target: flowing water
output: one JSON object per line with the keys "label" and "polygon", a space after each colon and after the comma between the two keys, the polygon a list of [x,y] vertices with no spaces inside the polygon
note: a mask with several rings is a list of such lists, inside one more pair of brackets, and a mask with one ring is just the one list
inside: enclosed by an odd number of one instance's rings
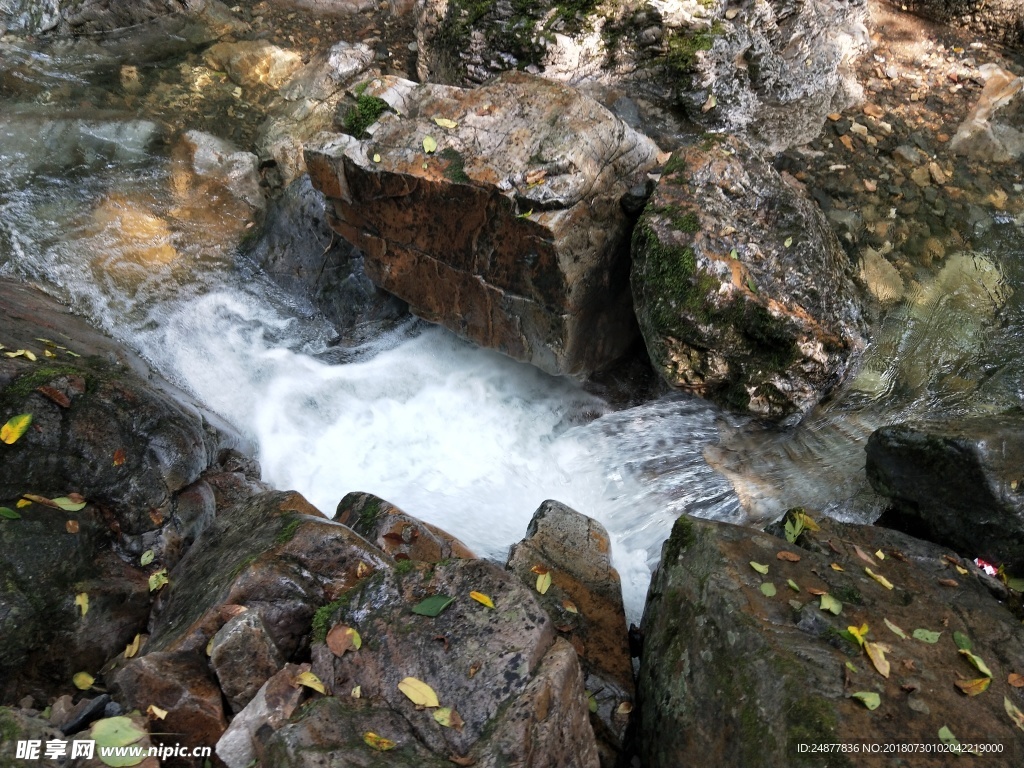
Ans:
{"label": "flowing water", "polygon": [[[266,480],[278,488],[296,488],[328,515],[349,490],[370,491],[457,535],[479,554],[499,558],[520,538],[539,502],[552,497],[600,520],[609,530],[631,620],[639,617],[651,570],[674,520],[683,513],[736,522],[763,520],[797,504],[856,520],[872,520],[882,504],[865,486],[863,444],[873,428],[903,418],[970,414],[1022,403],[1020,344],[1024,329],[1019,299],[1021,243],[948,258],[939,272],[916,284],[879,325],[855,381],[793,431],[764,431],[686,395],[669,396],[633,408],[617,408],[568,380],[553,378],[415,320],[379,332],[339,362],[333,326],[303,311],[234,249],[246,219],[235,201],[216,196],[184,179],[168,148],[172,130],[127,98],[117,97],[116,65],[90,49],[45,50],[4,43],[0,55],[0,275],[34,282],[140,352],[157,369],[255,439]],[[172,70],[188,81],[189,65]]]}

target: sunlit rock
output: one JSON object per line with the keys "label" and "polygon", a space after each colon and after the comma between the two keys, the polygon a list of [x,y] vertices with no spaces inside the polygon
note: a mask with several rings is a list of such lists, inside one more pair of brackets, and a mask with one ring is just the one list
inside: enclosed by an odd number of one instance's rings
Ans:
{"label": "sunlit rock", "polygon": [[785,181],[749,146],[735,138],[676,151],[634,232],[632,284],[637,315],[652,361],[670,385],[702,395],[727,407],[775,419],[802,414],[845,378],[864,343],[862,318],[849,260],[819,209]]}
{"label": "sunlit rock", "polygon": [[172,231],[164,219],[152,213],[141,205],[122,196],[112,195],[104,199],[93,211],[93,222],[96,228],[96,235],[107,245],[104,266],[116,268],[120,265],[165,265],[177,258],[177,252],[172,242]]}
{"label": "sunlit rock", "polygon": [[1010,105],[1014,102],[1020,103],[1019,95],[1024,86],[1024,78],[1013,76],[1011,72],[992,64],[981,67],[982,74],[986,79],[984,89],[971,111],[958,128],[950,143],[950,150],[979,161],[996,162],[1008,162],[1024,156],[1024,132],[1010,123],[1015,119],[1008,114]]}
{"label": "sunlit rock", "polygon": [[260,85],[271,88],[278,88],[302,66],[302,57],[297,51],[283,49],[264,40],[250,40],[246,41],[217,43],[205,52],[204,59],[208,65],[215,69],[227,72],[231,80],[242,86],[251,87]]}
{"label": "sunlit rock", "polygon": [[273,158],[283,186],[287,186],[306,173],[303,145],[321,132],[333,129],[339,104],[344,96],[344,89],[372,64],[374,56],[373,49],[362,43],[350,43],[341,41],[297,71],[279,90],[279,99],[271,107],[269,117],[259,128],[257,143],[261,156]]}
{"label": "sunlit rock", "polygon": [[387,106],[350,130],[372,134],[365,142],[348,135],[325,136],[305,151],[312,181],[334,204],[333,228],[366,253],[366,272],[377,284],[408,302],[414,312],[475,342],[554,373],[585,375],[613,362],[632,342],[634,331],[627,280],[628,254],[624,240],[631,222],[621,200],[639,185],[640,193],[659,152],[655,144],[620,121],[600,105],[564,85],[520,73],[508,73],[485,87],[470,90],[434,85],[420,85],[393,77],[373,81],[362,95],[364,106]]}
{"label": "sunlit rock", "polygon": [[495,3],[483,8],[466,0],[420,0],[417,7],[418,76],[422,79],[456,84],[484,82],[499,71],[522,69],[579,86],[600,85],[629,89],[630,93],[662,107],[683,104],[690,117],[714,129],[745,136],[754,145],[774,153],[817,136],[828,113],[842,110],[861,97],[854,71],[855,60],[869,48],[865,1],[768,0],[740,7],[718,0],[644,0],[620,3]]}

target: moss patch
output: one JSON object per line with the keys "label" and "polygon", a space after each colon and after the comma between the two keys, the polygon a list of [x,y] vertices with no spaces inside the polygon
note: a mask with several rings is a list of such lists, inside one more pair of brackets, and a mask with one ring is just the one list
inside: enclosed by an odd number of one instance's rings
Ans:
{"label": "moss patch", "polygon": [[285,522],[275,538],[275,545],[283,545],[290,541],[295,535],[302,522],[301,516],[295,514],[291,514],[284,517]]}
{"label": "moss patch", "polygon": [[671,562],[677,559],[679,554],[691,546],[695,541],[695,535],[693,523],[687,515],[683,514],[678,518],[674,524],[669,538],[666,545],[664,558],[667,562]]}
{"label": "moss patch", "polygon": [[381,501],[375,497],[367,500],[359,514],[358,521],[359,527],[364,530],[369,530],[375,524],[381,513]]}
{"label": "moss patch", "polygon": [[707,29],[679,31],[670,35],[666,42],[666,62],[670,72],[678,78],[682,84],[688,85],[698,62],[698,53],[712,50],[714,39],[724,33],[724,27],[721,23],[717,22]]}
{"label": "moss patch", "polygon": [[445,160],[447,164],[443,172],[445,177],[456,183],[468,183],[472,180],[465,172],[465,158],[460,152],[451,147],[447,147],[440,152],[440,157]]}
{"label": "moss patch", "polygon": [[[349,110],[344,119],[343,126],[343,131],[357,138],[362,138],[368,127],[377,121],[384,112],[392,110],[387,102],[380,98],[363,92],[358,95],[355,104]],[[362,87],[365,92],[365,83]]]}
{"label": "moss patch", "polygon": [[330,627],[330,623],[334,613],[340,608],[348,604],[348,597],[344,596],[317,609],[313,616],[311,630],[311,636],[312,642],[324,642]]}
{"label": "moss patch", "polygon": [[70,375],[82,376],[88,380],[88,376],[79,368],[71,366],[42,366],[32,369],[13,380],[2,392],[4,398],[20,399],[28,396],[39,386],[46,385],[59,376]]}

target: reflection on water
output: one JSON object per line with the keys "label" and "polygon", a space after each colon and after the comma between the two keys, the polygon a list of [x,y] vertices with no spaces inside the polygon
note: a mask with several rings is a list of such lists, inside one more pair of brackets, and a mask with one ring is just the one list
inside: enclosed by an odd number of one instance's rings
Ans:
{"label": "reflection on water", "polygon": [[[879,323],[856,378],[794,430],[777,433],[722,414],[705,402],[679,395],[620,411],[565,380],[555,379],[414,321],[380,334],[338,365],[328,343],[337,333],[323,319],[303,317],[267,278],[235,256],[234,247],[249,222],[250,209],[225,190],[193,176],[172,149],[174,133],[143,109],[154,102],[116,63],[86,49],[43,52],[7,46],[0,66],[0,274],[37,282],[145,355],[164,375],[190,390],[257,440],[266,479],[279,487],[297,488],[328,514],[349,490],[372,491],[459,535],[479,553],[498,557],[523,534],[532,512],[545,498],[556,498],[600,520],[609,528],[630,614],[637,618],[660,546],[679,513],[736,521],[770,518],[793,504],[852,519],[871,520],[881,505],[864,485],[863,444],[873,428],[892,421],[986,412],[1021,403],[1023,321],[1019,285],[1023,250],[1018,233],[997,227],[997,239],[977,252],[950,255],[933,274],[900,289],[903,296]],[[195,67],[182,63],[167,71],[143,73],[171,93],[193,93]]]}

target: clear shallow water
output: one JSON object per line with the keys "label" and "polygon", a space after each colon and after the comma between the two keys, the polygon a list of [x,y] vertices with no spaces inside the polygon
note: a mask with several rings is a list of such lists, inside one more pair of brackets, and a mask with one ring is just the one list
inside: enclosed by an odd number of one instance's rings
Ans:
{"label": "clear shallow water", "polygon": [[[268,279],[235,255],[234,245],[247,223],[230,200],[213,200],[189,185],[168,155],[168,127],[139,115],[108,95],[87,62],[77,68],[54,57],[22,54],[0,67],[0,190],[0,274],[36,282],[147,357],[155,367],[255,439],[266,480],[279,488],[297,488],[328,515],[347,491],[371,491],[460,537],[479,554],[502,559],[508,546],[521,538],[538,503],[554,497],[608,526],[631,620],[639,618],[651,570],[676,517],[684,512],[729,521],[763,520],[797,504],[849,519],[872,520],[882,506],[863,481],[863,444],[873,428],[905,418],[971,414],[1021,404],[1023,328],[1019,290],[1022,253],[1019,237],[983,253],[949,257],[937,274],[924,276],[878,326],[858,375],[845,390],[788,433],[760,430],[693,398],[675,396],[620,411],[566,380],[553,378],[415,321],[384,332],[339,363],[329,343],[337,331],[321,319],[305,317]],[[32,86],[11,89],[12,71]]]}

